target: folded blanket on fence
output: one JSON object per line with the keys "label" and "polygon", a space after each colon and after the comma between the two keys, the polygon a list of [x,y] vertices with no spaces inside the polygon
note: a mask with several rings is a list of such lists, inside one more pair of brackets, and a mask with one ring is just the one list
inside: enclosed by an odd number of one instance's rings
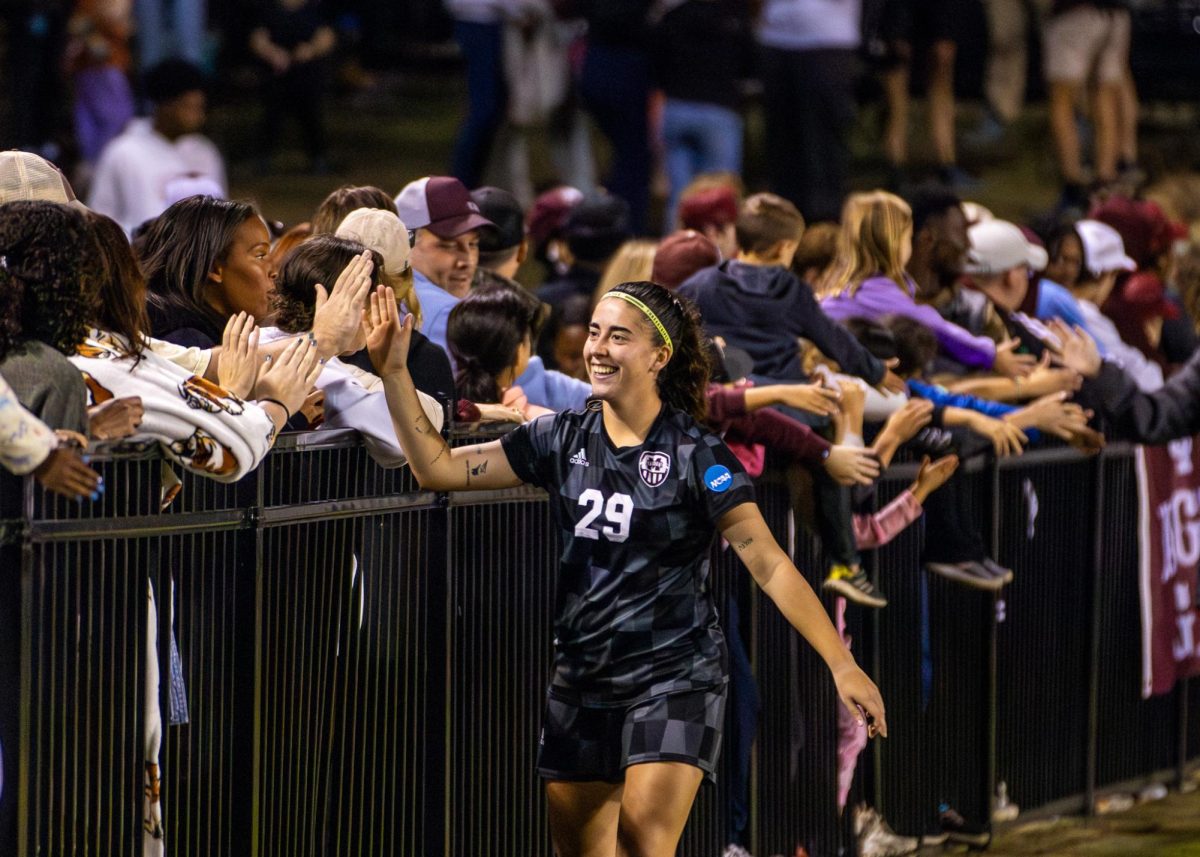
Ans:
{"label": "folded blanket on fence", "polygon": [[89,407],[112,398],[140,396],[145,413],[134,440],[153,440],[158,442],[165,456],[194,472],[224,482],[236,481],[256,467],[273,443],[275,430],[272,420],[256,403],[248,402],[147,349],[139,359],[122,356],[120,338],[110,333],[94,330],[70,360],[83,374],[88,391]]}

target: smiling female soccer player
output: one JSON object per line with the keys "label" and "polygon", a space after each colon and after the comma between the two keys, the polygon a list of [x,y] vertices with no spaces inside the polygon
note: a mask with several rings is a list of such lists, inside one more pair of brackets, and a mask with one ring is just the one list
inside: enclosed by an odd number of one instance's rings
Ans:
{"label": "smiling female soccer player", "polygon": [[546,706],[538,768],[546,783],[552,837],[559,856],[673,855],[703,775],[713,776],[720,747],[727,679],[726,650],[710,592],[709,557],[714,531],[720,531],[791,624],[805,636],[830,667],[842,702],[886,736],[885,713],[878,690],[845,649],[815,594],[772,537],[754,501],[752,482],[720,439],[700,426],[708,367],[695,308],[656,284],[625,283],[602,296],[593,315],[584,354],[598,407],[541,417],[494,442],[450,449],[423,415],[405,365],[412,319],[401,320],[390,288],[374,293],[364,322],[371,356],[397,415],[396,430],[421,486],[435,490],[497,489],[530,483],[549,490],[552,513],[564,536],[555,631],[557,647]]}

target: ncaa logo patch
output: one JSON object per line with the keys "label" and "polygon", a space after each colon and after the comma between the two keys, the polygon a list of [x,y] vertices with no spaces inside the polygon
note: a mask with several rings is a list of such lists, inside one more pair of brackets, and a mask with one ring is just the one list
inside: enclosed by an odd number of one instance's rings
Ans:
{"label": "ncaa logo patch", "polygon": [[671,458],[669,454],[660,452],[642,452],[639,461],[639,470],[641,477],[646,484],[654,489],[664,483],[670,473],[671,465]]}
{"label": "ncaa logo patch", "polygon": [[704,474],[704,481],[707,487],[712,491],[716,493],[721,493],[727,490],[732,486],[733,478],[732,474],[728,467],[717,464],[709,467]]}

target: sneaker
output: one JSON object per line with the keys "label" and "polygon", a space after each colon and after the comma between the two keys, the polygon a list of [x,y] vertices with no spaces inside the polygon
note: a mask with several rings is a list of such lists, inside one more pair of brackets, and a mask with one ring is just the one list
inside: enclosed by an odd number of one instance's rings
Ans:
{"label": "sneaker", "polygon": [[876,810],[864,804],[857,807],[854,812],[853,824],[860,857],[896,857],[913,853],[920,847],[918,838],[896,835]]}
{"label": "sneaker", "polygon": [[991,838],[990,833],[984,832],[977,833],[967,830],[967,825],[965,820],[955,809],[943,803],[939,808],[939,816],[942,829],[946,834],[949,841],[978,848],[985,848],[990,844]]}
{"label": "sneaker", "polygon": [[887,597],[873,585],[867,575],[860,569],[855,570],[845,565],[838,564],[831,567],[829,574],[822,584],[823,590],[833,592],[859,605],[875,608],[887,607]]}
{"label": "sneaker", "polygon": [[1012,570],[1000,565],[994,560],[989,557],[984,557],[979,563],[994,577],[1001,580],[1002,584],[1007,584],[1012,582],[1014,576]]}
{"label": "sneaker", "polygon": [[745,848],[740,845],[733,843],[728,844],[723,852],[722,857],[752,857],[751,853]]}
{"label": "sneaker", "polygon": [[973,561],[956,563],[944,563],[930,562],[925,565],[931,572],[974,588],[989,591],[997,591],[1002,588],[1004,584],[1003,580],[993,575],[982,563]]}

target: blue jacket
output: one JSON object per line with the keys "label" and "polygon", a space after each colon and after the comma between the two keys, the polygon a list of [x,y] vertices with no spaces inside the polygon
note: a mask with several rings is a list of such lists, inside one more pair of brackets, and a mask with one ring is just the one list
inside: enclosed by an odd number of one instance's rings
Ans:
{"label": "blue jacket", "polygon": [[[911,379],[907,383],[910,395],[929,400],[937,407],[953,407],[976,411],[997,419],[1021,409],[1017,406],[1011,405],[964,394],[951,393],[943,387]],[[1022,430],[1031,444],[1041,439],[1038,429],[1027,428]]]}

